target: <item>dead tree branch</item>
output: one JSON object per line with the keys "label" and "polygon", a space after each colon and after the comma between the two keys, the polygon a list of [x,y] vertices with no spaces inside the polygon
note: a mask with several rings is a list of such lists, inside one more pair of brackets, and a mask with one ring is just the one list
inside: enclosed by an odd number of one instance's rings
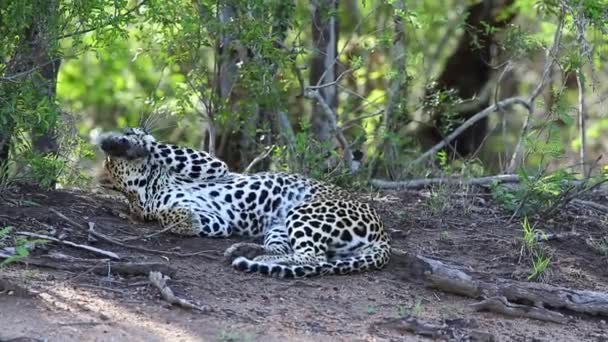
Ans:
{"label": "dead tree branch", "polygon": [[[91,272],[99,275],[106,276],[109,274],[119,274],[125,276],[138,276],[147,275],[152,271],[158,271],[172,276],[176,274],[176,270],[166,264],[154,262],[146,263],[116,262],[109,259],[81,259],[57,253],[54,253],[39,257],[31,256],[18,259],[15,262],[31,266],[67,271],[76,273],[79,272]],[[15,254],[0,252],[0,259],[7,259]]]}
{"label": "dead tree branch", "polygon": [[562,314],[548,310],[544,308],[532,307],[528,305],[522,305],[509,302],[505,297],[496,296],[471,305],[471,307],[477,311],[488,311],[502,314],[507,316],[516,317],[526,317],[544,321],[547,321],[555,323],[565,323],[565,318]]}
{"label": "dead tree branch", "polygon": [[477,185],[481,186],[485,185],[489,185],[493,183],[518,183],[519,181],[518,175],[512,174],[507,174],[503,175],[491,176],[469,179],[458,177],[436,178],[417,179],[402,181],[388,181],[377,179],[372,179],[371,184],[376,187],[382,189],[417,189],[426,187],[432,185]]}
{"label": "dead tree branch", "polygon": [[[564,310],[578,313],[608,317],[608,293],[584,290],[578,290],[538,283],[522,282],[499,278],[491,279],[481,274],[471,275],[458,268],[434,259],[395,250],[394,256],[409,273],[408,277],[412,279],[422,279],[425,285],[450,293],[476,299],[482,299],[481,303],[474,305],[479,309],[485,309],[499,313],[553,322],[564,322],[565,318],[559,310]],[[495,298],[505,298],[499,300]]]}

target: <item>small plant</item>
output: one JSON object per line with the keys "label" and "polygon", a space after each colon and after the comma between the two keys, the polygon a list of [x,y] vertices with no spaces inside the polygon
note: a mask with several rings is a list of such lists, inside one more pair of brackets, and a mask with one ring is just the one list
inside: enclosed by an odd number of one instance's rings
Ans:
{"label": "small plant", "polygon": [[550,257],[546,256],[542,253],[532,257],[532,265],[530,274],[527,279],[530,280],[538,280],[542,281],[550,264]]}
{"label": "small plant", "polygon": [[429,198],[428,204],[431,211],[432,215],[436,215],[442,212],[449,207],[450,198],[449,197],[449,191],[447,186],[443,185],[440,185],[431,187],[430,200]]}
{"label": "small plant", "polygon": [[541,245],[537,242],[545,238],[545,234],[541,230],[537,229],[530,224],[528,218],[524,217],[522,224],[522,248],[521,255],[529,257],[531,262],[530,273],[527,279],[530,280],[542,280],[546,274],[547,269],[550,265],[551,258],[545,252]]}
{"label": "small plant", "polygon": [[523,168],[518,174],[518,176],[521,186],[517,187],[511,187],[507,185],[491,185],[493,197],[496,201],[506,209],[516,214],[525,216],[533,212],[540,213],[548,212],[555,209],[565,198],[565,195],[573,189],[569,184],[574,178],[574,174],[564,170],[560,170],[548,175],[542,176],[530,176]]}
{"label": "small plant", "polygon": [[404,317],[416,316],[420,314],[423,310],[422,300],[418,299],[412,308],[408,307],[404,305],[399,305],[397,309],[398,309],[398,316],[403,318]]}
{"label": "small plant", "polygon": [[[31,249],[35,248],[37,245],[41,245],[47,242],[46,240],[38,239],[29,239],[25,237],[15,237],[13,247],[14,245],[14,254],[6,259],[0,263],[0,266],[5,266],[19,261],[23,259],[28,257]],[[8,245],[5,241],[9,239],[10,235],[13,230],[13,226],[6,226],[0,230],[0,248],[6,247]]]}
{"label": "small plant", "polygon": [[309,120],[303,119],[300,122],[300,131],[295,134],[295,139],[292,146],[275,147],[273,155],[274,168],[283,171],[302,174],[317,179],[333,183],[339,185],[348,185],[349,189],[358,188],[363,188],[366,183],[364,180],[350,174],[346,166],[341,163],[342,157],[338,152],[334,150],[330,142],[320,142],[315,139],[311,131],[311,126]]}
{"label": "small plant", "polygon": [[368,305],[367,310],[366,308],[366,313],[369,315],[373,315],[377,313],[377,309],[376,307],[372,305]]}
{"label": "small plant", "polygon": [[247,342],[255,340],[253,334],[249,333],[245,333],[237,331],[231,331],[221,330],[218,336],[218,341],[225,342]]}

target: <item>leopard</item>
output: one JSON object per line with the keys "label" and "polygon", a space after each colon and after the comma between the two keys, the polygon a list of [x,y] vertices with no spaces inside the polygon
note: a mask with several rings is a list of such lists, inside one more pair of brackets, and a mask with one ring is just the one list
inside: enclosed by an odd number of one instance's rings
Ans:
{"label": "leopard", "polygon": [[341,275],[381,269],[389,262],[391,255],[391,240],[382,220],[374,208],[341,187],[295,173],[269,171],[249,174],[230,171],[226,163],[208,152],[189,147],[166,143],[156,139],[154,135],[139,127],[128,127],[123,130],[100,134],[97,144],[104,155],[103,167],[104,181],[102,186],[118,192],[126,198],[130,214],[140,221],[158,221],[162,229],[184,237],[226,238],[234,235],[259,238],[259,242],[237,242],[224,250],[224,257],[236,270],[287,279],[327,275]]}

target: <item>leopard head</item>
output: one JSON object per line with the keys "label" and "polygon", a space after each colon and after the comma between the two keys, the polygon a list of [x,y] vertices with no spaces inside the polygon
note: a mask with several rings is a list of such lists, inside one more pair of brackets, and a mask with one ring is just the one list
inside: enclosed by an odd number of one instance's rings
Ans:
{"label": "leopard head", "polygon": [[148,176],[152,170],[153,165],[149,164],[149,153],[146,145],[151,142],[155,142],[155,138],[144,130],[139,128],[127,128],[121,133],[114,132],[103,134],[98,141],[98,145],[105,154],[105,158],[102,171],[98,176],[99,183],[103,187],[120,192],[128,196],[131,196],[139,191],[146,183]]}

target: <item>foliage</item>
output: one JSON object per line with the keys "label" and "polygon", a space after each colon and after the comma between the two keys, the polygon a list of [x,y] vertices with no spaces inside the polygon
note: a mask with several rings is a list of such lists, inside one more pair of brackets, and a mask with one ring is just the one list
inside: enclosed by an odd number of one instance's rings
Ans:
{"label": "foliage", "polygon": [[[312,45],[310,2],[300,1],[274,1],[98,0],[81,1],[59,0],[57,9],[40,0],[8,0],[0,10],[0,127],[12,136],[10,169],[3,168],[0,184],[7,184],[8,175],[25,175],[44,186],[86,183],[82,170],[90,165],[93,151],[88,142],[98,131],[136,125],[152,113],[161,113],[165,119],[154,128],[157,135],[170,142],[209,147],[210,126],[215,130],[216,154],[242,170],[252,159],[271,145],[276,146],[271,163],[263,167],[298,172],[343,184],[365,184],[367,178],[378,176],[397,178],[434,174],[473,177],[494,171],[496,154],[511,151],[519,136],[521,119],[516,112],[497,123],[489,142],[480,158],[466,161],[440,157],[438,169],[410,169],[409,161],[420,152],[418,128],[425,125],[424,113],[431,111],[442,113],[442,134],[462,124],[457,108],[469,100],[459,98],[455,89],[427,92],[465,30],[467,3],[455,1],[425,1],[412,3],[402,8],[399,1],[355,1],[352,8],[341,2],[337,12],[323,11],[324,19],[336,15],[340,26],[338,39],[337,74],[345,72],[339,83],[338,124],[352,146],[362,151],[370,165],[360,179],[351,177],[340,162],[342,155],[332,142],[314,141],[309,122],[314,115],[310,101],[300,96],[310,72]],[[495,187],[495,194],[509,208],[524,214],[535,208],[550,207],[565,189],[558,184],[571,176],[560,173],[549,175],[560,157],[560,167],[572,161],[572,154],[580,145],[573,118],[577,90],[565,82],[569,72],[592,65],[580,53],[576,22],[581,18],[587,18],[586,42],[594,46],[591,58],[594,74],[603,79],[606,72],[601,55],[605,48],[605,0],[574,2],[519,0],[496,15],[502,19],[517,13],[517,21],[501,29],[484,23],[482,34],[493,33],[496,38],[496,61],[488,61],[498,70],[515,70],[514,94],[524,94],[537,85],[540,65],[552,41],[564,3],[569,6],[564,41],[556,57],[558,64],[549,87],[551,92],[544,115],[535,116],[532,130],[525,137],[526,163],[519,172],[526,182],[522,191]],[[34,68],[16,78],[10,60],[28,53],[22,47],[33,24],[43,22],[49,55],[62,58],[55,96],[46,95],[41,70]],[[608,121],[602,114],[601,105],[589,100],[589,154],[599,155],[602,135]],[[42,134],[68,132],[71,139],[59,136],[60,151],[37,150],[32,142]],[[293,141],[284,138],[284,128],[277,124],[278,112],[285,113],[295,133]],[[384,121],[393,83],[400,85],[390,120]],[[393,54],[396,38],[405,42],[405,54],[395,63]],[[73,113],[73,132],[64,125],[66,110]],[[497,89],[492,102],[503,96]],[[405,37],[396,36],[400,28]]]}
{"label": "foliage", "polygon": [[520,186],[501,185],[493,184],[491,188],[494,199],[508,210],[520,215],[528,215],[534,213],[540,213],[553,207],[563,196],[566,191],[570,188],[569,181],[575,180],[573,173],[565,170],[559,170],[553,173],[546,175],[541,174],[534,176],[529,175],[525,170],[521,169],[518,175]]}

